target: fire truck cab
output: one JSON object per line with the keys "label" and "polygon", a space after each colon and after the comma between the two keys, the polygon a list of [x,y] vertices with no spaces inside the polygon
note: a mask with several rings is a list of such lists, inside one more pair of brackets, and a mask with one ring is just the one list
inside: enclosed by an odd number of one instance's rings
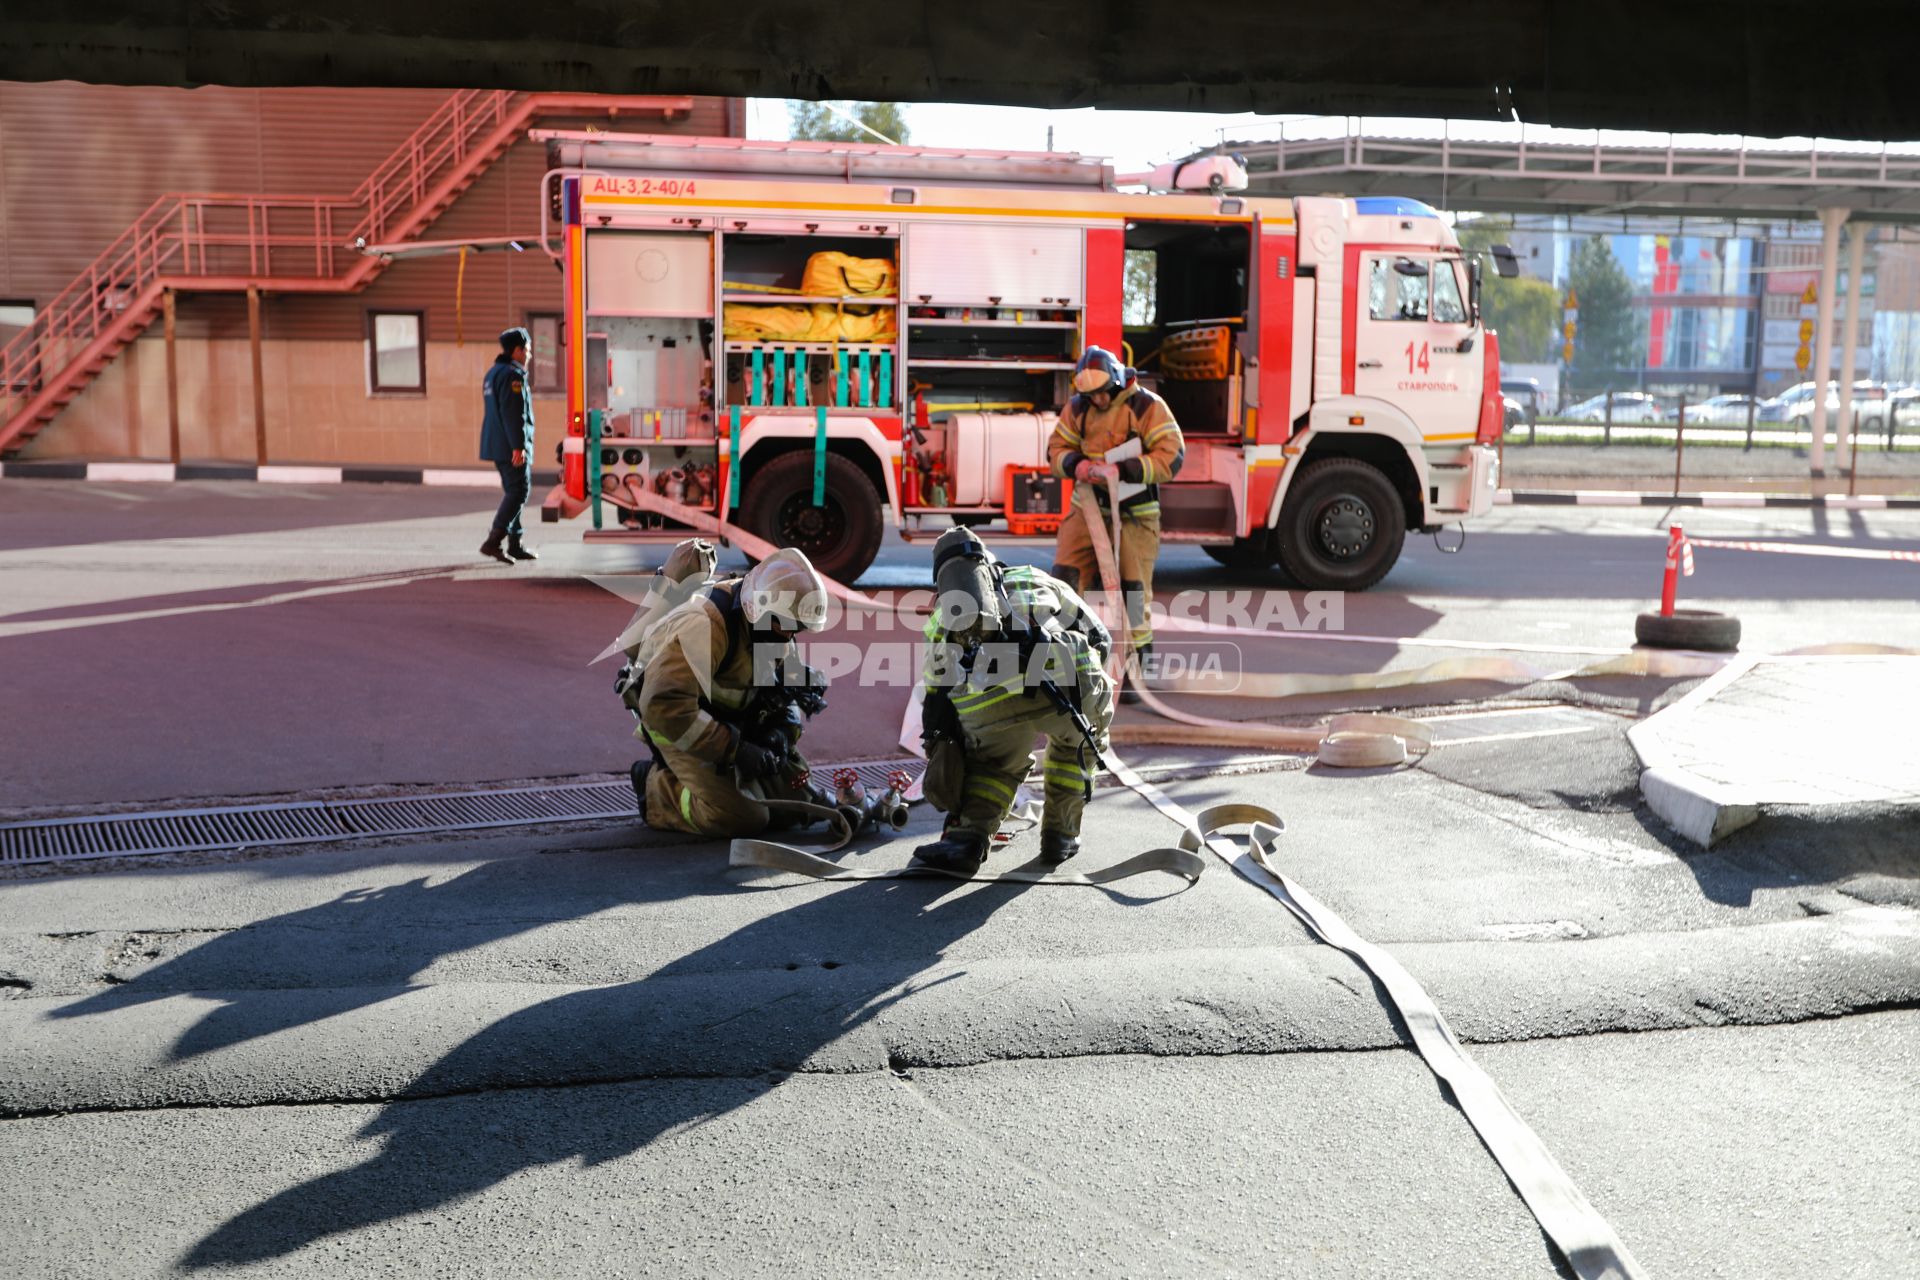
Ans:
{"label": "fire truck cab", "polygon": [[1186,435],[1184,467],[1161,491],[1163,537],[1245,570],[1277,566],[1300,587],[1363,590],[1391,569],[1406,534],[1481,515],[1493,504],[1502,416],[1497,343],[1477,314],[1481,264],[1463,254],[1449,224],[1424,204],[1395,197],[1256,199],[1232,193],[1236,166],[1220,158],[1161,176],[1169,191],[1125,192],[1106,163],[1075,155],[548,131],[550,248],[565,270],[568,426],[560,446],[563,481],[543,507],[547,519],[591,513],[590,538],[640,540],[684,537],[684,526],[650,508],[650,493],[807,552],[824,573],[851,583],[877,556],[888,518],[906,540],[930,538],[954,522],[979,526],[987,538],[1044,538],[1059,521],[1072,486],[1045,474],[1045,448],[1079,354],[1090,344],[1114,349],[1170,405]]}

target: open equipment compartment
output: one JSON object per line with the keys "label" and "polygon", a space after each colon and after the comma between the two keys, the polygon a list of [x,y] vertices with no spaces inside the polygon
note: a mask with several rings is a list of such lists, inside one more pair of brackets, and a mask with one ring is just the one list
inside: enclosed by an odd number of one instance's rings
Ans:
{"label": "open equipment compartment", "polygon": [[846,231],[811,223],[798,231],[737,230],[720,234],[723,321],[718,366],[724,370],[723,407],[755,410],[826,407],[831,411],[865,410],[896,414],[901,400],[897,235],[869,223]]}
{"label": "open equipment compartment", "polygon": [[924,517],[950,516],[964,523],[981,524],[1004,518],[1008,469],[1043,466],[1046,442],[1060,406],[1070,392],[1070,375],[1082,348],[1085,299],[1084,231],[1079,227],[922,222],[907,229],[904,289],[908,332],[908,369],[916,416],[925,438],[908,447],[905,509],[917,527]]}
{"label": "open equipment compartment", "polygon": [[586,308],[585,405],[588,415],[596,528],[602,523],[602,502],[622,509],[622,522],[630,528],[663,527],[659,516],[631,511],[630,490],[643,487],[674,500],[710,508],[717,485],[716,435],[711,390],[713,239],[710,234],[684,231],[596,228],[585,237]]}
{"label": "open equipment compartment", "polygon": [[1162,395],[1187,435],[1237,437],[1242,433],[1244,349],[1249,301],[1250,234],[1247,223],[1162,222],[1142,219],[1128,223],[1125,242],[1128,252],[1154,255],[1154,312],[1145,324],[1125,326],[1125,334],[1144,383]]}

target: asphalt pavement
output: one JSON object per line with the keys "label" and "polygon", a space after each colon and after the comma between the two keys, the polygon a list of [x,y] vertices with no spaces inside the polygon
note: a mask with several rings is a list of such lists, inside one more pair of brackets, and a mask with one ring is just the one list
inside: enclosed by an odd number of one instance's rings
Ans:
{"label": "asphalt pavement", "polygon": [[[20,1276],[173,1275],[1241,1275],[1543,1277],[1568,1273],[1362,971],[1218,861],[1191,887],[1156,873],[1102,889],[893,880],[824,884],[727,872],[724,848],[613,821],[570,828],[75,868],[0,881],[0,1244]],[[1383,691],[1447,727],[1418,769],[1348,773],[1165,748],[1137,752],[1185,807],[1258,802],[1283,816],[1286,871],[1420,978],[1478,1059],[1654,1276],[1878,1277],[1919,1273],[1920,832],[1911,810],[1786,811],[1696,854],[1644,810],[1625,728],[1688,682],[1620,677]],[[0,797],[17,811],[616,771],[631,754],[608,667],[587,667],[630,608],[581,576],[640,572],[660,550],[586,545],[544,527],[537,573],[473,563],[483,495],[351,488],[284,495],[248,486],[74,486],[0,485],[0,698],[13,743]],[[1626,643],[1657,582],[1663,512],[1502,509],[1453,557],[1418,543],[1378,591],[1346,600],[1345,635],[1391,642],[1278,639],[1249,647],[1255,668],[1352,674],[1431,664],[1452,643],[1528,643],[1554,672]],[[1740,613],[1755,648],[1863,641],[1920,647],[1912,565],[1701,551],[1684,597]],[[1920,520],[1897,512],[1686,511],[1697,534],[1917,548]],[[905,690],[838,691],[808,741],[820,759],[887,755]],[[1106,787],[1087,810],[1085,870],[1178,835],[1131,792]],[[1256,588],[1190,550],[1169,550],[1160,590]],[[863,587],[919,587],[919,549],[891,546]],[[862,865],[899,866],[937,819],[921,812],[904,838],[857,847]],[[1030,831],[995,853],[996,868],[1033,856]],[[1326,697],[1247,710],[1302,716]]]}
{"label": "asphalt pavement", "polygon": [[[0,482],[0,640],[12,671],[61,672],[61,678],[0,680],[0,720],[34,725],[32,742],[0,777],[0,812],[301,793],[332,787],[470,783],[622,772],[634,754],[629,717],[610,693],[615,664],[588,665],[631,616],[631,604],[593,581],[651,572],[664,547],[581,543],[578,525],[534,525],[541,561],[513,569],[474,555],[490,510],[484,492],[374,486]],[[1518,644],[1536,651],[1511,656],[1545,672],[1572,669],[1631,646],[1634,615],[1657,600],[1667,523],[1677,520],[1696,535],[1920,549],[1920,514],[1903,511],[1501,509],[1471,526],[1465,549],[1451,556],[1417,535],[1379,588],[1335,600],[1337,630],[1233,641],[1244,669],[1356,676],[1417,668],[1479,652],[1450,644]],[[1860,641],[1920,648],[1920,566],[1701,550],[1681,603],[1738,613],[1750,650]],[[810,731],[810,750],[824,761],[892,756],[912,674],[906,662],[881,686],[844,681]],[[1218,567],[1195,548],[1167,547],[1155,579],[1161,602],[1198,591],[1257,611],[1276,579]],[[1421,692],[1201,708],[1230,715],[1312,713],[1334,705],[1452,699],[1513,687],[1459,681]],[[875,591],[925,589],[926,549],[892,540],[858,585]],[[913,641],[914,632],[841,629],[822,638],[829,645]],[[1013,547],[1007,557],[1047,565],[1048,547]]]}

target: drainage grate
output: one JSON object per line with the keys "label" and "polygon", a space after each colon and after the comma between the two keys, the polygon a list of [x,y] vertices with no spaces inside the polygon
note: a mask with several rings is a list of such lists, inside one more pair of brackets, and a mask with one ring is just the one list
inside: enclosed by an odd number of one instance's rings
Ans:
{"label": "drainage grate", "polygon": [[[169,810],[0,824],[0,865],[268,847],[379,836],[438,833],[546,823],[601,820],[634,815],[631,787],[622,779],[380,798],[304,801],[214,808]],[[868,787],[884,786],[888,773],[908,762],[886,761],[851,765]]]}

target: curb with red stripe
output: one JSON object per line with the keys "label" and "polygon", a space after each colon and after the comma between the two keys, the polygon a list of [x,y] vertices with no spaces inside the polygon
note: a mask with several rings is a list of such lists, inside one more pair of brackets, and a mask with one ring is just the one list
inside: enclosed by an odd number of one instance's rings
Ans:
{"label": "curb with red stripe", "polygon": [[[495,469],[286,464],[119,462],[47,461],[16,461],[0,463],[0,478],[133,483],[164,483],[180,481],[224,481],[312,485],[352,483],[374,483],[448,487],[497,488],[501,482]],[[558,471],[535,471],[534,486],[550,486],[558,481]]]}

